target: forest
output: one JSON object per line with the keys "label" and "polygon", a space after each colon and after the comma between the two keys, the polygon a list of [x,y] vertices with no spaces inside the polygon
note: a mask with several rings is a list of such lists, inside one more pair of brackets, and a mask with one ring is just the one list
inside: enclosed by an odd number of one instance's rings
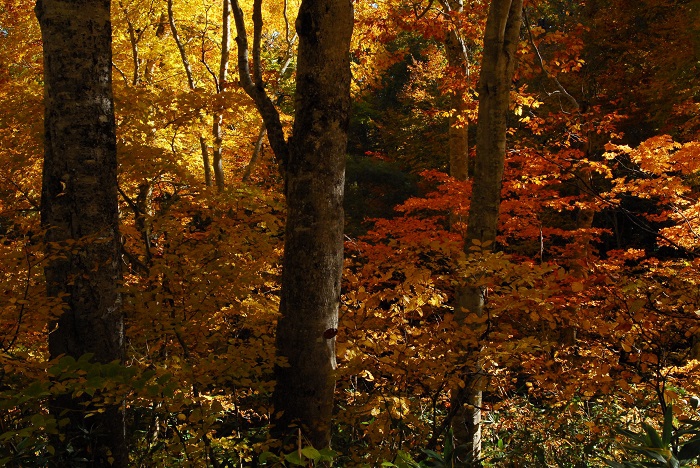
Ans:
{"label": "forest", "polygon": [[700,467],[700,0],[0,0],[0,369],[0,467],[502,467]]}

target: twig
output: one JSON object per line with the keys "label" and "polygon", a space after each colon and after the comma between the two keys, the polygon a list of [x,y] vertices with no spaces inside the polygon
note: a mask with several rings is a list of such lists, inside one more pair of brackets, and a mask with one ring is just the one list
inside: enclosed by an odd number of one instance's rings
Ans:
{"label": "twig", "polygon": [[27,272],[25,280],[25,285],[22,303],[20,305],[20,310],[18,315],[17,324],[13,337],[6,347],[3,347],[4,352],[8,352],[13,347],[18,337],[21,326],[24,316],[28,296],[31,283],[31,274],[33,266],[30,259],[27,244],[25,244],[24,247],[25,258],[27,262]]}
{"label": "twig", "polygon": [[558,89],[558,92],[551,93],[547,92],[549,96],[559,93],[563,94],[571,104],[576,111],[579,111],[580,106],[576,99],[563,87],[556,77],[547,71],[541,54],[535,43],[527,12],[527,8],[523,9],[524,20],[528,33],[529,41],[533,48],[541,69],[545,76],[553,81]]}

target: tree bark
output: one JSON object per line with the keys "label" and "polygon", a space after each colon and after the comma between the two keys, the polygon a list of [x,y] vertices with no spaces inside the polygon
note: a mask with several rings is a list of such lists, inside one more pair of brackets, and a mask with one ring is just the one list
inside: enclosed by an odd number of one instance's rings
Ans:
{"label": "tree bark", "polygon": [[[445,49],[449,66],[456,75],[456,79],[461,83],[452,89],[450,99],[451,110],[449,120],[449,149],[450,175],[459,180],[467,180],[469,176],[468,137],[468,127],[467,105],[465,99],[465,92],[469,75],[467,51],[463,40],[459,32],[460,23],[453,19],[450,30],[445,37]],[[441,2],[446,11],[459,15],[464,9],[463,0],[445,0]],[[465,88],[459,85],[464,84]]]}
{"label": "tree bark", "polygon": [[262,149],[264,140],[266,133],[266,128],[264,123],[261,123],[259,131],[256,140],[252,157],[251,158],[243,173],[242,180],[244,182],[249,182],[254,168],[260,158],[262,154]]}
{"label": "tree bark", "polygon": [[[237,61],[240,81],[240,85],[253,101],[261,116],[267,130],[270,146],[278,162],[280,173],[284,176],[288,159],[288,146],[278,112],[272,100],[265,91],[265,84],[262,79],[262,74],[259,68],[261,64],[259,55],[260,51],[259,43],[262,26],[262,17],[261,12],[262,0],[254,0],[254,11],[253,18],[254,22],[260,25],[254,25],[253,68],[253,73],[251,77],[249,59],[249,49],[243,12],[237,0],[232,0],[232,8],[237,34],[235,39],[238,49]],[[257,58],[255,52],[259,53]]]}
{"label": "tree bark", "polygon": [[[119,288],[121,281],[117,194],[117,158],[111,74],[111,29],[109,0],[38,0],[35,9],[41,28],[44,52],[45,101],[45,131],[41,218],[46,235],[48,263],[45,272],[48,296],[62,298],[63,310],[55,321],[49,324],[49,352],[52,359],[64,354],[76,358],[91,352],[97,362],[106,363],[123,358],[123,320]],[[54,440],[59,456],[67,457],[72,446],[74,459],[59,461],[56,466],[104,466],[125,467],[128,463],[123,412],[116,406],[107,406],[106,411],[85,419],[86,408],[68,393],[51,400],[51,411],[57,417],[66,413],[71,423],[64,429],[62,440]],[[85,458],[87,462],[75,462],[76,458]]]}
{"label": "tree bark", "polygon": [[286,359],[290,367],[276,367],[277,383],[273,398],[276,410],[285,411],[275,422],[280,431],[291,424],[299,423],[313,445],[318,448],[329,446],[336,364],[334,331],[337,327],[343,257],[343,233],[344,223],[343,200],[345,163],[350,104],[350,65],[349,48],[353,25],[352,3],[348,0],[303,0],[296,22],[299,43],[293,135],[289,143],[289,158],[286,177],[287,217],[280,312],[276,341],[278,354]]}
{"label": "tree bark", "polygon": [[[223,0],[222,29],[221,51],[219,75],[217,86],[217,92],[220,94],[224,92],[228,73],[228,68],[230,52],[230,32],[231,28],[230,13],[230,0]],[[217,108],[213,117],[213,127],[212,131],[214,140],[213,161],[213,165],[216,184],[218,190],[223,192],[225,182],[223,168],[222,148],[223,138],[222,128],[223,120],[223,108]]]}
{"label": "tree bark", "polygon": [[212,171],[212,167],[210,163],[208,150],[208,146],[205,138],[200,134],[199,139],[200,147],[202,158],[205,180],[205,184],[208,188],[213,186]]}
{"label": "tree bark", "polygon": [[261,0],[254,2],[254,17],[253,78],[249,72],[247,41],[242,11],[235,0],[233,7],[238,35],[239,71],[242,86],[254,100],[265,122],[271,147],[285,175],[287,210],[280,310],[276,339],[277,353],[286,363],[275,368],[276,384],[273,399],[275,410],[273,435],[283,439],[299,427],[307,440],[316,448],[329,447],[336,365],[335,348],[343,257],[343,190],[350,103],[350,60],[349,49],[353,26],[352,2],[348,0],[303,0],[296,23],[299,45],[295,101],[295,117],[292,136],[287,144],[284,139],[278,113],[264,90],[260,71],[259,50],[256,46],[262,21],[259,15]]}
{"label": "tree bark", "polygon": [[[515,63],[515,54],[519,39],[523,0],[491,0],[485,32],[483,57],[479,85],[479,102],[474,182],[464,249],[468,256],[472,245],[479,243],[483,252],[492,250],[496,240],[506,148],[507,117],[511,85]],[[453,423],[454,432],[460,443],[466,443],[469,449],[465,466],[481,466],[481,402],[485,379],[478,367],[468,376],[463,394],[458,398],[461,403],[466,404],[465,411]],[[457,321],[464,321],[468,313],[483,315],[484,289],[467,283],[457,295]]]}

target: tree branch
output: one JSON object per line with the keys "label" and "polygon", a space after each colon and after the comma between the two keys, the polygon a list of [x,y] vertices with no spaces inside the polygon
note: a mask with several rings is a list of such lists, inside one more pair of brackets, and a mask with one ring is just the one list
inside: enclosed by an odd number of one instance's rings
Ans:
{"label": "tree branch", "polygon": [[205,23],[204,27],[202,31],[201,42],[201,58],[200,60],[204,65],[208,72],[212,77],[215,85],[215,89],[216,89],[218,93],[220,89],[219,80],[215,72],[211,68],[206,60],[206,50],[205,43],[207,38],[208,22],[208,15],[209,9],[207,7],[205,17]]}
{"label": "tree branch", "polygon": [[[523,9],[524,20],[528,33],[529,41],[535,52],[535,56],[536,56],[541,69],[544,75],[555,83],[559,93],[563,94],[577,112],[580,108],[580,106],[576,99],[566,90],[556,77],[547,71],[543,59],[539,50],[535,43],[526,8]],[[546,93],[549,95],[557,94],[555,93]]]}
{"label": "tree branch", "polygon": [[[253,100],[267,128],[269,142],[279,164],[280,173],[284,176],[289,153],[288,146],[278,112],[272,101],[265,91],[261,78],[258,83],[254,83],[250,71],[248,42],[243,12],[237,0],[231,0],[237,34],[236,41],[238,48],[238,67],[240,83],[244,90]],[[260,58],[260,52],[259,48],[253,52],[258,54],[253,57],[253,63],[259,68]],[[259,28],[263,28],[261,15],[256,22]],[[260,8],[261,0],[256,0],[256,8]]]}
{"label": "tree branch", "polygon": [[261,52],[261,44],[262,28],[263,24],[261,6],[262,8],[262,0],[254,0],[253,9],[253,59],[253,80],[258,88],[264,88],[264,85],[262,77]]}
{"label": "tree branch", "polygon": [[186,73],[189,86],[192,91],[196,88],[194,81],[190,64],[183,44],[178,34],[174,18],[172,3],[172,0],[168,0],[167,5],[169,22],[172,34],[178,48]]}

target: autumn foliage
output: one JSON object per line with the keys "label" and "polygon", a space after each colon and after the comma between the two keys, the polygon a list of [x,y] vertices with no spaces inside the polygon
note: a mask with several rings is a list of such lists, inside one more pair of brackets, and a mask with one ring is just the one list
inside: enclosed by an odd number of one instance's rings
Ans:
{"label": "autumn foliage", "polygon": [[[42,168],[42,61],[39,29],[29,1],[0,1],[0,314],[0,465],[48,467],[56,454],[52,439],[68,421],[49,414],[47,401],[56,394],[88,395],[92,408],[124,402],[132,466],[313,466],[331,459],[338,466],[439,466],[438,457],[453,457],[450,425],[458,410],[450,396],[476,371],[488,381],[483,402],[484,466],[604,466],[604,460],[646,460],[643,453],[626,450],[624,430],[643,432],[642,421],[661,431],[669,407],[674,428],[700,420],[694,400],[700,395],[700,115],[698,3],[691,1],[526,1],[508,123],[508,144],[497,241],[492,245],[463,246],[473,181],[450,178],[447,147],[452,92],[463,90],[469,139],[476,136],[479,68],[488,2],[479,0],[449,14],[444,1],[358,2],[355,6],[355,29],[351,53],[353,106],[346,183],[345,268],[336,346],[338,364],[332,447],[319,452],[302,439],[281,443],[269,437],[274,386],[275,342],[285,218],[282,179],[255,106],[235,78],[219,83],[221,2],[174,0],[172,14],[189,63],[191,83],[172,32],[166,3],[137,0],[113,1],[113,74],[117,121],[124,308],[126,320],[126,363],[96,364],[90,357],[47,359],[47,324],[61,312],[61,302],[46,296],[43,269],[47,262],[39,217]],[[263,2],[262,47],[264,79],[288,134],[293,110],[296,2]],[[213,118],[222,114],[224,190],[205,185],[202,155],[214,152]],[[484,315],[455,320],[455,295],[462,285],[475,281],[487,291]],[[444,40],[455,29],[464,41],[469,73],[463,80],[447,62]],[[66,242],[56,248],[57,255],[77,247]],[[253,4],[241,3],[248,17]]]}

